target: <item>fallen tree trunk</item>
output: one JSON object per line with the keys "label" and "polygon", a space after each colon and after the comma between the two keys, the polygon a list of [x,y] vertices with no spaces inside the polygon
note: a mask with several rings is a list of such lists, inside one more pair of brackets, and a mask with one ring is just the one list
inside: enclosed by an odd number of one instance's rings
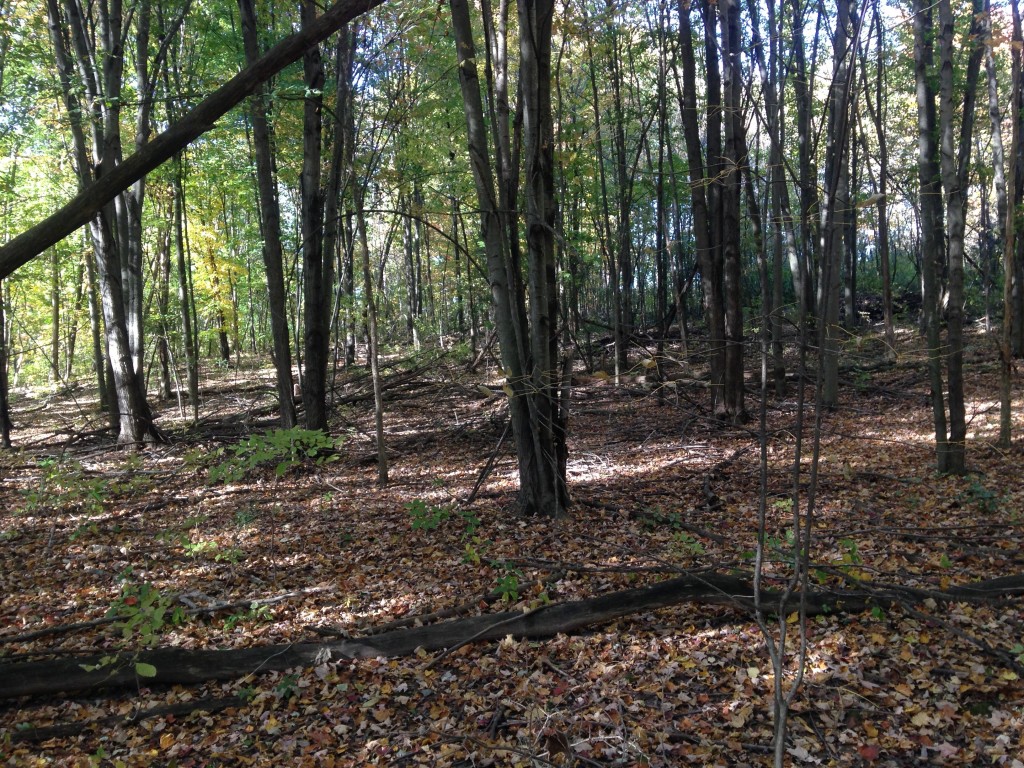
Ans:
{"label": "fallen tree trunk", "polygon": [[[547,605],[526,613],[514,611],[476,616],[432,625],[397,630],[363,638],[235,649],[209,650],[166,648],[116,654],[97,669],[86,669],[101,664],[104,656],[82,657],[0,665],[0,699],[79,692],[102,688],[135,687],[141,683],[192,684],[324,663],[331,660],[410,655],[418,649],[435,651],[473,642],[511,637],[537,639],[605,623],[626,616],[686,602],[702,604],[727,604],[746,611],[753,611],[753,592],[750,580],[717,573],[676,577],[647,587],[619,591],[580,601]],[[944,592],[866,585],[872,591],[842,592],[815,591],[807,596],[808,613],[860,612],[871,605],[889,605],[904,599],[912,602],[926,597],[956,601],[1024,594],[1024,574],[954,587]],[[135,672],[137,663],[155,667],[155,676],[140,679]],[[769,607],[780,598],[775,592],[762,593],[762,604]],[[796,610],[795,598],[785,610]]]}

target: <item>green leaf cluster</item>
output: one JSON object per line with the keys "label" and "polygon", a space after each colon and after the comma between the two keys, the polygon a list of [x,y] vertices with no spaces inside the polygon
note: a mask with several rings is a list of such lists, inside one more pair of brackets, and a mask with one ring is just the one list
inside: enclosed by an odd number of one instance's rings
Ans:
{"label": "green leaf cluster", "polygon": [[253,435],[226,450],[221,448],[214,456],[222,460],[209,468],[209,479],[211,483],[235,483],[250,477],[256,470],[273,466],[275,477],[281,477],[298,468],[308,464],[319,467],[337,460],[341,440],[331,437],[320,430],[309,430],[297,427],[289,429],[273,429],[261,435]]}

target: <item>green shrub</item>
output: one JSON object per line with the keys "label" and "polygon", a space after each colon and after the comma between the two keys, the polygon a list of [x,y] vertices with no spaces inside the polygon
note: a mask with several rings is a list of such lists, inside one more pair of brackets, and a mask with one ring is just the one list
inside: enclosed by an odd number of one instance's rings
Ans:
{"label": "green shrub", "polygon": [[256,470],[273,466],[275,477],[280,477],[306,464],[312,464],[319,467],[337,459],[341,440],[330,437],[320,430],[308,430],[296,427],[289,429],[273,429],[261,435],[253,435],[226,449],[219,449],[214,455],[220,461],[209,468],[209,478],[211,482],[235,483],[245,479]]}

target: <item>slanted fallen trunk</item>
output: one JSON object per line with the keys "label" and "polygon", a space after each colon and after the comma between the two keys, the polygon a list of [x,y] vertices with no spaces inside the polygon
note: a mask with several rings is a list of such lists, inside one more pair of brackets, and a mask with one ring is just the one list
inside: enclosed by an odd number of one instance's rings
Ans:
{"label": "slanted fallen trunk", "polygon": [[[137,687],[136,664],[149,664],[157,671],[144,682],[168,684],[193,684],[323,663],[330,660],[409,655],[421,648],[430,652],[473,642],[506,638],[539,639],[613,621],[618,618],[686,602],[731,605],[743,611],[754,610],[751,581],[720,573],[680,576],[646,587],[619,591],[584,600],[548,605],[526,613],[514,611],[482,615],[427,626],[396,630],[369,637],[328,642],[279,645],[237,649],[203,650],[164,648],[115,655],[110,663],[90,671],[85,668],[101,664],[101,656],[0,664],[0,699],[72,693],[102,688]],[[961,601],[1024,594],[1024,574],[954,587],[941,593],[869,584],[872,591],[846,592],[817,591],[807,596],[808,613],[860,612],[870,605],[884,605],[927,598]],[[777,605],[778,593],[762,593],[762,605]],[[785,610],[795,610],[795,601]]]}

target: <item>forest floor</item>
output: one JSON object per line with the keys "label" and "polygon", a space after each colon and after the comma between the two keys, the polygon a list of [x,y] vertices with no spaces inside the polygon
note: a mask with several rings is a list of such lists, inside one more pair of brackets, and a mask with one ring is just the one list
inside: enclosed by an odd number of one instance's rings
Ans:
{"label": "forest floor", "polygon": [[[369,379],[361,368],[339,377],[334,433],[345,438],[336,461],[276,473],[273,466],[217,482],[209,469],[235,461],[230,445],[273,427],[271,371],[222,369],[205,378],[200,424],[189,427],[174,402],[160,404],[160,423],[173,440],[131,456],[114,450],[85,391],[22,393],[14,405],[17,449],[0,457],[0,547],[0,664],[114,651],[147,643],[186,648],[227,648],[358,636],[444,610],[453,616],[576,600],[703,569],[749,574],[761,494],[757,421],[736,428],[707,419],[707,390],[684,382],[661,391],[590,378],[572,391],[569,473],[574,506],[565,520],[523,519],[515,514],[516,472],[509,439],[472,505],[465,503],[502,435],[506,405],[495,369],[468,375],[463,360],[427,354],[389,369],[386,423],[391,483],[378,488]],[[0,764],[94,766],[550,766],[770,765],[773,673],[764,638],[750,611],[736,605],[681,604],[549,639],[469,643],[448,654],[422,651],[406,657],[347,660],[196,685],[148,685],[143,668],[134,689],[0,700]],[[996,447],[999,412],[995,343],[978,334],[968,353],[969,476],[936,476],[927,377],[914,333],[906,332],[895,364],[878,366],[879,341],[869,334],[851,339],[844,360],[842,406],[823,416],[812,557],[816,585],[881,591],[893,585],[933,590],[1024,572],[1021,391],[1017,386],[1017,440],[1009,451]],[[786,757],[791,765],[1024,765],[1024,600],[1019,596],[963,603],[921,596],[857,613],[830,612],[806,620],[806,675],[793,703]],[[768,401],[768,583],[776,587],[787,579],[797,401],[792,393]],[[789,615],[785,686],[792,680],[800,622]],[[802,445],[804,470],[810,468],[810,430]],[[752,382],[747,405],[757,414],[757,388]],[[169,621],[175,607],[186,612],[180,625]]]}

